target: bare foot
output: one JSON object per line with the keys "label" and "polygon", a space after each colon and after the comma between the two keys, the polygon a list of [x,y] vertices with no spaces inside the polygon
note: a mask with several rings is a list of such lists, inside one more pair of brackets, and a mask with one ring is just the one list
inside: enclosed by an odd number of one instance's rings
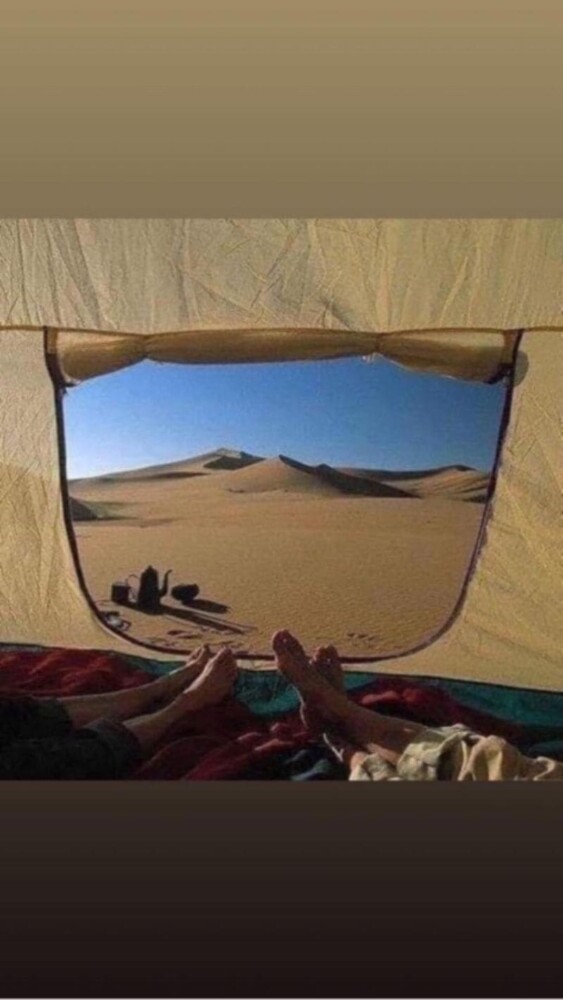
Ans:
{"label": "bare foot", "polygon": [[[343,692],[336,690],[321,672],[314,668],[309,661],[306,654],[298,640],[287,630],[275,632],[272,638],[272,645],[275,653],[278,668],[284,677],[297,688],[302,702],[301,716],[310,727],[314,720],[325,723],[338,718],[340,704],[345,698]],[[334,657],[330,656],[332,670],[334,666]],[[327,657],[321,656],[322,661],[326,664]]]}
{"label": "bare foot", "polygon": [[210,656],[209,648],[203,647],[192,654],[183,666],[165,675],[155,678],[144,684],[100,695],[88,695],[61,699],[76,728],[100,718],[121,721],[139,716],[150,711],[157,711],[176,697],[199,676]]}
{"label": "bare foot", "polygon": [[305,709],[317,717],[323,730],[341,732],[352,745],[369,753],[378,752],[390,763],[395,765],[408,744],[424,729],[422,725],[395,718],[389,718],[356,704],[343,691],[335,689],[318,670],[312,668],[303,649],[297,639],[286,630],[274,634],[272,643],[276,656],[277,665],[282,675],[296,687]]}
{"label": "bare foot", "polygon": [[195,681],[211,658],[211,652],[209,646],[205,645],[195,650],[188,658],[183,666],[173,671],[161,679],[163,683],[163,698],[172,698],[180,694]]}
{"label": "bare foot", "polygon": [[230,693],[237,675],[237,666],[233,653],[224,647],[211,659],[207,662],[197,677],[185,691],[179,694],[165,707],[155,712],[130,719],[124,724],[135,736],[145,751],[153,748],[176,725],[185,724],[190,715],[220,702]]}
{"label": "bare foot", "polygon": [[207,662],[195,680],[180,696],[187,711],[195,711],[215,705],[224,699],[232,690],[238,671],[236,660],[231,650],[223,647],[214,657]]}
{"label": "bare foot", "polygon": [[[315,670],[337,691],[345,692],[344,677],[338,653],[333,645],[320,647],[315,651],[311,659],[311,667]],[[324,728],[323,720],[315,711],[311,705],[303,703],[300,710],[301,719],[306,729],[310,730],[313,734],[320,735]]]}
{"label": "bare foot", "polygon": [[288,630],[282,630],[274,633],[272,637],[272,645],[276,658],[277,666],[284,677],[297,687],[301,693],[309,687],[315,675],[305,651],[297,639]]}
{"label": "bare foot", "polygon": [[340,691],[344,691],[344,676],[339,655],[337,649],[332,645],[319,647],[316,651],[311,659],[311,664],[334,688]]}

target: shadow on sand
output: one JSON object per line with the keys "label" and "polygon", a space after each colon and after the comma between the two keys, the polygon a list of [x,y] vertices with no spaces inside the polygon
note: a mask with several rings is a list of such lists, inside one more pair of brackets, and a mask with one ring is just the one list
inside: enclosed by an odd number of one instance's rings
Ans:
{"label": "shadow on sand", "polygon": [[219,608],[222,612],[229,609],[224,605],[217,605],[213,602],[195,599],[191,607],[198,610],[181,609],[165,603],[161,603],[160,611],[156,614],[177,619],[221,633],[243,635],[255,630],[255,626],[249,626],[238,623],[222,621],[208,613],[203,613],[203,609],[208,612],[212,609],[217,612]]}
{"label": "shadow on sand", "polygon": [[193,609],[210,613],[223,614],[229,610],[229,606],[221,603],[197,598],[189,603],[189,609]]}
{"label": "shadow on sand", "polygon": [[233,622],[226,622],[214,616],[229,612],[229,605],[206,599],[194,598],[187,607],[181,607],[162,601],[157,609],[149,612],[139,608],[135,602],[130,600],[113,605],[110,601],[104,601],[97,603],[106,624],[114,631],[128,631],[133,623],[123,618],[120,624],[111,620],[113,616],[119,616],[120,612],[129,609],[150,618],[158,619],[164,617],[193,625],[205,631],[211,631],[228,635],[245,635],[257,630],[256,626]]}

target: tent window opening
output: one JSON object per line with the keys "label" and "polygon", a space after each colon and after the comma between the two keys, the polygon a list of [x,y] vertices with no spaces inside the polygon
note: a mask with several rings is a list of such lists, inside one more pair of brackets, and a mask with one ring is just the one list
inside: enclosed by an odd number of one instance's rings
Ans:
{"label": "tent window opening", "polygon": [[68,500],[83,578],[100,615],[112,627],[154,647],[185,652],[206,641],[213,649],[225,644],[241,655],[271,655],[270,636],[277,628],[291,627],[308,648],[333,642],[343,656],[354,660],[397,655],[432,639],[449,620],[462,593],[483,519],[500,432],[506,384],[486,385],[408,371],[393,363],[356,358],[315,362],[187,366],[146,362],[72,388],[64,397]]}

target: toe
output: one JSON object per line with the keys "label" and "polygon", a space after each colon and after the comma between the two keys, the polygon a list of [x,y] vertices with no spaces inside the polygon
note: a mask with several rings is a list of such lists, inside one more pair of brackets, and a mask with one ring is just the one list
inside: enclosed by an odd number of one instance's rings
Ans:
{"label": "toe", "polygon": [[304,650],[301,644],[295,636],[289,632],[285,632],[283,643],[285,651],[303,664],[308,666],[308,659]]}
{"label": "toe", "polygon": [[205,665],[209,660],[211,656],[211,652],[208,646],[204,645],[204,646],[199,648],[194,655],[192,661],[193,665],[200,667]]}
{"label": "toe", "polygon": [[278,630],[273,635],[271,640],[274,651],[279,654],[283,654],[287,649],[287,638],[290,633],[285,630]]}
{"label": "toe", "polygon": [[331,671],[334,662],[329,651],[329,647],[324,647],[324,646],[319,649],[314,665],[322,671]]}

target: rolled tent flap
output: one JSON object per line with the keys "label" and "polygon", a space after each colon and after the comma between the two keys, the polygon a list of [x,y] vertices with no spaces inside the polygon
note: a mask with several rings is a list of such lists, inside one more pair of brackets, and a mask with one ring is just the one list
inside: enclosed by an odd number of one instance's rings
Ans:
{"label": "rolled tent flap", "polygon": [[139,335],[125,335],[84,331],[73,331],[63,332],[55,330],[47,330],[47,351],[51,359],[55,361],[58,373],[62,381],[68,385],[74,385],[94,377],[107,374],[128,367],[145,359],[146,337]]}
{"label": "rolled tent flap", "polygon": [[199,364],[274,362],[317,360],[360,355],[374,349],[377,335],[373,333],[359,333],[326,329],[278,329],[228,330],[205,330],[168,334],[159,334],[148,337],[146,356],[154,361]]}
{"label": "rolled tent flap", "polygon": [[512,357],[514,334],[497,331],[419,331],[378,333],[320,329],[264,329],[200,330],[144,335],[83,331],[49,331],[48,350],[55,358],[62,380],[70,385],[123,368],[147,359],[163,363],[194,364],[224,364],[321,360],[356,356],[383,357],[418,370],[465,379],[488,382],[502,374]]}
{"label": "rolled tent flap", "polygon": [[440,331],[420,333],[410,332],[381,335],[378,344],[378,353],[388,359],[413,369],[472,381],[491,382],[499,378],[512,362],[517,338],[517,332],[500,334],[496,332],[476,331]]}
{"label": "rolled tent flap", "polygon": [[71,331],[50,331],[48,350],[56,357],[58,368],[64,382],[73,384],[129,366],[143,360],[152,360],[163,363],[192,364],[213,364],[318,360],[349,356],[362,355],[375,350],[378,336],[372,333],[349,333],[344,331],[264,329],[246,330],[211,330],[210,329],[148,335],[132,335]]}

